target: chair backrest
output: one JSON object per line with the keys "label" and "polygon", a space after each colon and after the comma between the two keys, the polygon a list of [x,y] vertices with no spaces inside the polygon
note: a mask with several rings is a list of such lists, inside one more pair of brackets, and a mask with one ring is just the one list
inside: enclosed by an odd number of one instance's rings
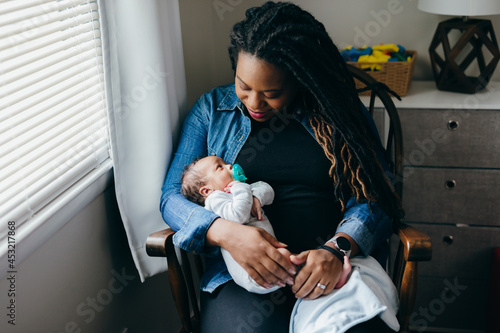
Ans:
{"label": "chair backrest", "polygon": [[[401,125],[397,109],[389,93],[393,93],[387,86],[377,81],[366,72],[349,64],[348,67],[354,78],[358,80],[361,84],[359,91],[365,91],[370,93],[370,99],[368,108],[371,115],[374,115],[377,97],[380,101],[389,119],[389,126],[386,141],[383,142],[390,165],[395,181],[395,190],[402,200],[403,190],[403,138]],[[382,139],[384,138],[383,133],[380,133]],[[393,94],[400,99],[394,92]]]}

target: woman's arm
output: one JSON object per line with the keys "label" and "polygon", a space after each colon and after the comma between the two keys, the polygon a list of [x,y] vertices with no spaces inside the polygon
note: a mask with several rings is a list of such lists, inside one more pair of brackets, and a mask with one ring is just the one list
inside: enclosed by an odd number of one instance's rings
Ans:
{"label": "woman's arm", "polygon": [[344,214],[344,218],[337,228],[337,233],[342,233],[348,235],[357,245],[361,254],[365,256],[370,255],[375,248],[387,240],[391,236],[393,231],[392,226],[392,221],[388,215],[375,203],[362,202],[358,203],[355,198],[351,198],[346,205],[346,211]]}
{"label": "woman's arm", "polygon": [[198,100],[189,113],[184,122],[178,147],[168,171],[166,179],[162,189],[162,194],[160,202],[160,210],[164,220],[176,233],[174,237],[175,244],[181,248],[198,253],[214,254],[218,252],[218,248],[209,248],[205,247],[205,236],[206,232],[210,226],[219,216],[188,200],[180,194],[181,183],[180,182],[184,167],[192,162],[196,157],[207,156],[207,144],[209,117],[211,105],[210,98],[205,95]]}
{"label": "woman's arm", "polygon": [[238,224],[224,219],[217,219],[208,230],[206,234],[206,240],[208,245],[219,246],[227,250],[238,264],[247,271],[249,275],[255,282],[264,287],[269,287],[277,285],[293,284],[293,277],[296,273],[295,266],[281,253],[276,249],[287,246],[280,242],[262,228],[258,228],[251,226]]}

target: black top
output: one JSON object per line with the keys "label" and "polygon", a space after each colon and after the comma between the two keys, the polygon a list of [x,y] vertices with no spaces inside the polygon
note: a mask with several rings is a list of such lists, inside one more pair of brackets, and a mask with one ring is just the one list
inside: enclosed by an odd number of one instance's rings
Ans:
{"label": "black top", "polygon": [[249,183],[261,180],[270,184],[275,192],[275,198],[272,204],[263,208],[273,227],[278,240],[287,244],[289,250],[293,253],[298,253],[305,250],[313,249],[329,240],[335,233],[336,228],[342,217],[340,204],[335,198],[332,180],[328,174],[331,164],[325,155],[323,149],[311,134],[297,120],[275,117],[267,122],[261,123],[252,120],[251,133],[235,162],[243,167]]}

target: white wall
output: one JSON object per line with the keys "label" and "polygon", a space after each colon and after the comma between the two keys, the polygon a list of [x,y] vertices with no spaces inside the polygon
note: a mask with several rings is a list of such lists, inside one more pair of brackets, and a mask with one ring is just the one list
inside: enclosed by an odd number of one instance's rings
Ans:
{"label": "white wall", "polygon": [[125,235],[118,213],[113,191],[110,187],[106,192],[100,195],[74,217],[50,239],[17,267],[16,292],[16,326],[8,324],[7,309],[9,298],[7,294],[10,284],[7,277],[0,281],[0,332],[17,333],[58,333],[62,332],[83,333],[111,333],[176,332],[180,324],[170,293],[166,273],[147,280],[143,285],[132,262]]}
{"label": "white wall", "polygon": [[[418,0],[294,0],[292,2],[311,12],[319,21],[323,22],[334,42],[340,47],[351,44],[361,44],[374,45],[382,43],[395,43],[418,52],[413,80],[433,80],[428,53],[428,48],[438,23],[448,17],[421,12],[417,7]],[[185,62],[188,90],[188,104],[192,105],[197,97],[204,92],[220,84],[231,82],[232,72],[227,53],[229,39],[228,35],[234,23],[244,18],[244,13],[247,8],[260,5],[266,1],[260,0],[182,0],[180,3]],[[488,16],[483,18],[492,20],[495,31],[500,35],[500,16]],[[498,68],[492,78],[496,81],[500,81],[500,71]]]}

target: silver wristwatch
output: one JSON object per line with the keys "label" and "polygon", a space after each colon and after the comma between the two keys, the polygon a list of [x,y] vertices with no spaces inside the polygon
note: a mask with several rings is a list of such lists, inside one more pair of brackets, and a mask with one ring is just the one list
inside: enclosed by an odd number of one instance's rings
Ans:
{"label": "silver wristwatch", "polygon": [[336,249],[342,253],[349,258],[351,253],[351,245],[348,239],[342,236],[336,236],[330,241],[335,245]]}

